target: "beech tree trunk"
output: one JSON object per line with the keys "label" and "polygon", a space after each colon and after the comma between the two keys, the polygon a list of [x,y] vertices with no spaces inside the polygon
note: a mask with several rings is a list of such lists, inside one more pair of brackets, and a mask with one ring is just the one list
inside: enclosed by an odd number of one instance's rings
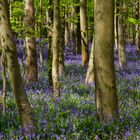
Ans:
{"label": "beech tree trunk", "polygon": [[68,45],[70,40],[70,38],[69,25],[67,19],[69,18],[68,13],[68,4],[65,8],[65,45]]}
{"label": "beech tree trunk", "polygon": [[61,22],[61,26],[60,37],[59,38],[60,42],[58,43],[60,43],[59,50],[59,76],[62,76],[64,73],[64,51],[65,47],[64,49],[65,45],[65,28],[64,30],[65,26],[65,20],[64,22],[65,18],[65,14],[64,13],[61,17],[61,21],[59,22]]}
{"label": "beech tree trunk", "polygon": [[59,62],[59,45],[60,29],[60,14],[59,5],[60,1],[58,0],[53,0],[54,7],[53,20],[53,30],[52,45],[52,52],[53,56],[52,65],[52,76],[53,84],[54,98],[58,97],[60,93],[59,88],[58,70]]}
{"label": "beech tree trunk", "polygon": [[7,62],[9,78],[10,78],[10,82],[13,94],[15,97],[17,107],[19,115],[21,119],[22,125],[26,128],[30,126],[34,127],[34,123],[33,118],[31,107],[28,101],[28,99],[25,91],[24,88],[20,72],[20,68],[18,62],[18,58],[14,41],[13,35],[11,31],[10,20],[8,9],[8,1],[6,0],[0,0],[0,20],[1,18],[0,25],[0,35],[1,45],[5,50]]}
{"label": "beech tree trunk", "polygon": [[48,53],[47,64],[48,72],[49,82],[49,86],[52,87],[53,86],[52,77],[52,31],[51,31],[53,26],[52,23],[53,25],[53,11],[52,7],[53,9],[53,4],[52,0],[49,0],[49,7],[51,8],[47,8],[46,11],[46,15],[47,25],[51,30],[48,30],[48,37],[47,35],[48,41]]}
{"label": "beech tree trunk", "polygon": [[110,121],[110,119],[114,119],[116,116],[118,112],[117,98],[116,83],[115,75],[114,56],[114,0],[95,0],[95,4],[94,19],[95,23],[94,30],[95,28],[94,41],[94,56],[95,64],[94,62],[95,72],[95,84],[96,100],[96,104],[97,110],[99,117],[102,122]]}
{"label": "beech tree trunk", "polygon": [[25,0],[25,20],[24,18],[26,28],[28,28],[28,33],[25,40],[26,42],[26,50],[27,54],[26,58],[27,68],[27,80],[29,81],[36,82],[37,80],[38,71],[37,68],[37,61],[36,48],[35,43],[34,32],[35,28],[34,30],[35,23],[34,18],[34,0]]}
{"label": "beech tree trunk", "polygon": [[76,2],[77,1],[73,0],[73,4],[71,10],[72,8],[71,15],[72,20],[71,25],[71,30],[70,31],[71,35],[71,39],[72,43],[71,41],[72,45],[71,46],[73,50],[73,54],[76,55],[77,45],[77,25],[75,21],[77,18],[77,8],[76,4],[75,6]]}
{"label": "beech tree trunk", "polygon": [[[77,54],[81,54],[82,50],[81,45],[81,36],[80,23],[80,15],[78,15],[77,18],[77,44],[76,42],[77,50]],[[80,11],[80,7],[77,6],[77,15]]]}
{"label": "beech tree trunk", "polygon": [[89,58],[88,49],[88,32],[87,27],[88,29],[87,20],[87,14],[86,10],[87,4],[86,0],[80,0],[80,18],[81,32],[81,38],[82,52],[82,65],[85,66],[88,62]]}
{"label": "beech tree trunk", "polygon": [[[136,26],[136,45],[137,51],[140,51],[140,26],[138,23]],[[140,4],[139,0],[137,1],[136,2],[136,19],[139,20],[140,18]]]}
{"label": "beech tree trunk", "polygon": [[90,84],[94,82],[94,59],[93,61],[94,55],[94,40],[93,38],[92,44],[92,48],[91,49],[89,61],[86,75],[85,83],[89,84],[88,83]]}
{"label": "beech tree trunk", "polygon": [[118,23],[118,52],[119,60],[119,64],[121,67],[125,67],[127,62],[126,61],[126,51],[125,48],[126,50],[125,44],[126,46],[125,41],[125,36],[124,38],[125,34],[124,28],[123,17],[123,0],[118,0],[119,4],[119,8]]}
{"label": "beech tree trunk", "polygon": [[[39,56],[40,60],[40,64],[43,65],[43,57],[42,46],[43,48],[41,41],[42,35],[41,30],[42,32],[42,23],[41,25],[42,22],[40,17],[40,21],[41,21],[39,24],[39,36],[40,34],[39,39],[39,54],[40,58]],[[40,0],[40,15],[42,18],[42,0]]]}
{"label": "beech tree trunk", "polygon": [[2,48],[2,53],[1,60],[2,74],[3,85],[2,90],[3,106],[3,115],[5,115],[6,111],[6,92],[7,94],[6,85],[6,80],[7,82],[6,75],[6,66],[7,68],[6,64],[7,66],[6,55],[5,50],[6,49]]}

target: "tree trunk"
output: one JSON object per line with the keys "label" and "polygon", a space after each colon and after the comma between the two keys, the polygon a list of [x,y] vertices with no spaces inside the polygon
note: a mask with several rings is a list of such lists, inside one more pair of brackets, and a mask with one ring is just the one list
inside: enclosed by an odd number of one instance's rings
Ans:
{"label": "tree trunk", "polygon": [[[81,49],[81,37],[80,24],[80,15],[78,15],[77,18],[77,44],[76,42],[77,50],[77,54],[81,54],[82,50]],[[77,6],[77,15],[80,11],[80,7]]]}
{"label": "tree trunk", "polygon": [[34,21],[34,0],[25,0],[25,25],[28,29],[28,33],[25,40],[26,42],[27,58],[26,57],[27,67],[27,80],[34,82],[38,81],[37,80],[38,71],[37,68],[37,61],[36,48],[35,44],[34,31],[35,22]]}
{"label": "tree trunk", "polygon": [[118,43],[119,45],[118,41],[119,43],[118,38],[118,21],[119,7],[119,1],[117,0],[115,3],[115,12],[116,12],[114,17],[115,17],[114,21],[115,19],[115,46],[118,50]]}
{"label": "tree trunk", "polygon": [[76,47],[77,43],[76,45],[77,39],[77,25],[75,21],[76,21],[77,15],[77,8],[76,4],[75,6],[76,2],[77,1],[73,0],[73,2],[71,14],[72,20],[71,25],[71,29],[70,34],[71,32],[71,42],[72,40],[71,44],[72,42],[71,46],[73,50],[73,54],[76,55],[77,45]]}
{"label": "tree trunk", "polygon": [[[140,51],[140,26],[138,23],[136,26],[136,45],[137,51]],[[136,19],[139,20],[140,18],[140,4],[139,0],[136,2]]]}
{"label": "tree trunk", "polygon": [[39,54],[40,58],[39,56],[40,60],[40,64],[43,65],[43,59],[42,46],[43,48],[41,41],[42,35],[41,30],[42,32],[42,23],[41,25],[42,21],[41,22],[42,14],[42,0],[40,0],[40,15],[41,19],[40,17],[39,30],[39,36],[40,34],[39,41],[39,49],[40,47],[39,52]]}
{"label": "tree trunk", "polygon": [[88,49],[88,32],[87,27],[88,29],[87,20],[87,14],[86,9],[87,5],[86,7],[87,3],[86,0],[80,0],[80,18],[81,32],[81,38],[82,52],[82,65],[85,66],[88,62],[89,58]]}
{"label": "tree trunk", "polygon": [[121,67],[125,67],[127,62],[126,61],[126,57],[125,42],[125,33],[124,29],[123,16],[123,0],[118,0],[119,2],[119,8],[118,23],[118,52],[119,60],[119,64]]}
{"label": "tree trunk", "polygon": [[95,9],[94,13],[95,13],[94,17],[95,25],[94,30],[95,28],[94,43],[94,56],[95,64],[94,62],[95,72],[95,82],[96,100],[96,105],[98,114],[101,121],[104,122],[108,121],[111,119],[115,118],[118,112],[117,101],[116,81],[115,76],[114,57],[114,0],[95,0]]}
{"label": "tree trunk", "polygon": [[5,50],[6,49],[2,48],[2,52],[1,61],[2,71],[2,75],[3,85],[2,90],[3,104],[3,115],[5,115],[6,111],[6,92],[7,94],[6,87],[6,64],[7,66],[6,55]]}
{"label": "tree trunk", "polygon": [[[48,38],[47,36],[48,40],[48,53],[47,64],[48,72],[49,82],[49,86],[52,87],[53,86],[52,79],[52,31],[50,30],[48,30]],[[52,10],[53,6],[52,0],[49,0],[49,7],[51,7],[46,9],[46,14],[47,26],[51,29],[52,29],[53,19],[53,8]]]}
{"label": "tree trunk", "polygon": [[53,0],[54,7],[53,22],[53,30],[52,45],[52,51],[53,55],[52,66],[52,74],[53,86],[54,96],[55,98],[59,96],[60,93],[59,88],[58,70],[59,58],[59,44],[60,28],[60,18],[59,3],[61,1],[57,0]]}
{"label": "tree trunk", "polygon": [[[61,26],[60,37],[59,38],[60,42],[58,43],[60,43],[59,50],[59,76],[62,76],[64,73],[64,53],[65,39],[64,41],[65,35],[65,29],[64,28],[65,24],[64,19],[65,18],[64,15],[65,17],[64,13],[61,17]],[[63,9],[62,6],[61,9]]]}
{"label": "tree trunk", "polygon": [[93,38],[92,44],[92,48],[91,49],[89,61],[86,75],[85,83],[89,84],[88,83],[90,84],[94,82],[94,59],[93,61],[94,53],[94,40]]}
{"label": "tree trunk", "polygon": [[8,11],[8,4],[7,0],[1,0],[0,3],[0,20],[1,18],[0,30],[1,44],[2,46],[5,50],[7,62],[9,78],[10,78],[10,82],[13,94],[15,97],[19,115],[21,119],[22,125],[26,128],[30,126],[34,127],[34,123],[33,118],[31,107],[28,101],[28,99],[25,91],[24,88],[20,72],[20,68],[18,63],[18,59],[16,49],[12,32],[11,33],[10,19]]}
{"label": "tree trunk", "polygon": [[65,45],[68,45],[70,40],[69,26],[68,23],[67,19],[69,18],[68,15],[68,4],[65,8]]}

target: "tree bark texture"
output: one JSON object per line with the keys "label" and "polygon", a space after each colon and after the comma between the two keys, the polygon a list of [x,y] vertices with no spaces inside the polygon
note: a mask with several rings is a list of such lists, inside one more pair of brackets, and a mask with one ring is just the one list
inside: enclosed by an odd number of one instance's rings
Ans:
{"label": "tree bark texture", "polygon": [[36,48],[34,34],[35,29],[34,28],[35,24],[34,15],[34,0],[25,0],[25,19],[24,17],[25,24],[26,28],[27,26],[28,32],[28,33],[25,40],[26,42],[26,54],[27,52],[26,56],[27,70],[26,76],[27,74],[27,80],[31,81],[32,82],[36,82],[37,80],[38,71],[37,66],[37,59]]}
{"label": "tree bark texture", "polygon": [[96,101],[96,105],[98,114],[101,121],[104,122],[108,121],[116,116],[118,112],[117,103],[117,99],[116,82],[115,75],[114,56],[114,1],[112,0],[95,0],[95,5],[94,18],[95,23],[94,27],[95,31],[94,40],[94,56],[95,64],[94,62],[95,76],[95,81]]}
{"label": "tree bark texture", "polygon": [[88,49],[88,32],[87,27],[88,29],[87,18],[87,14],[86,10],[87,4],[86,0],[80,0],[80,18],[81,32],[81,38],[82,52],[82,65],[85,66],[88,62],[89,58]]}
{"label": "tree bark texture", "polygon": [[119,4],[119,8],[118,23],[118,51],[119,63],[120,67],[125,67],[127,63],[126,60],[126,51],[125,48],[126,50],[125,44],[126,46],[125,41],[125,33],[124,28],[123,13],[123,0],[118,0]]}
{"label": "tree bark texture", "polygon": [[54,96],[57,97],[58,97],[60,93],[59,88],[58,70],[59,62],[59,48],[60,42],[59,44],[60,28],[60,18],[59,3],[61,1],[57,0],[53,0],[54,7],[53,20],[53,31],[52,46],[52,52],[53,56],[52,65],[52,74],[53,86]]}
{"label": "tree bark texture", "polygon": [[94,59],[93,61],[94,55],[94,40],[93,38],[92,45],[90,55],[88,66],[86,76],[85,83],[90,84],[94,82]]}
{"label": "tree bark texture", "polygon": [[[140,26],[138,23],[136,26],[136,45],[137,51],[140,51]],[[136,19],[139,20],[140,18],[140,4],[139,0],[137,1],[136,2]]]}
{"label": "tree bark texture", "polygon": [[10,82],[13,94],[15,97],[17,107],[18,111],[23,127],[27,128],[27,127],[31,126],[34,127],[34,124],[32,110],[30,105],[25,91],[24,88],[20,72],[20,68],[18,62],[18,58],[14,41],[13,35],[11,31],[10,20],[9,14],[8,11],[8,4],[7,0],[0,0],[0,29],[1,45],[5,50],[7,62],[9,78],[10,78]]}

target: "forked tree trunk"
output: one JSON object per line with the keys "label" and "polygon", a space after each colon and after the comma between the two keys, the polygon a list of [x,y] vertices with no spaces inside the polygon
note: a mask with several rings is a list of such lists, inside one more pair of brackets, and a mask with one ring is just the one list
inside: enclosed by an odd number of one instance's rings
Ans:
{"label": "forked tree trunk", "polygon": [[12,32],[11,33],[10,19],[8,11],[8,4],[7,0],[0,0],[0,17],[1,21],[0,28],[1,45],[5,50],[7,62],[9,78],[10,78],[10,82],[13,94],[15,97],[17,107],[19,115],[21,119],[22,125],[26,128],[30,126],[34,127],[34,123],[33,118],[31,107],[28,101],[28,99],[25,91],[24,88],[20,72],[20,68],[18,63],[18,59],[16,49]]}
{"label": "forked tree trunk", "polygon": [[37,61],[36,48],[35,44],[34,31],[35,22],[34,21],[34,0],[25,0],[25,20],[24,18],[26,28],[28,28],[29,35],[28,33],[25,40],[26,42],[26,49],[27,55],[26,53],[27,57],[26,59],[27,65],[27,80],[31,81],[32,82],[36,82],[37,80],[38,71],[37,68]]}
{"label": "forked tree trunk", "polygon": [[126,61],[126,52],[125,48],[126,50],[125,44],[126,46],[125,41],[125,33],[124,29],[123,14],[123,0],[118,0],[119,4],[119,8],[118,23],[118,52],[119,60],[119,64],[121,67],[125,67],[127,62]]}
{"label": "forked tree trunk", "polygon": [[60,29],[60,18],[59,3],[61,1],[57,0],[53,0],[54,7],[53,22],[53,30],[52,45],[52,51],[53,55],[52,66],[52,76],[53,84],[54,98],[58,97],[60,93],[59,84],[58,74],[59,58],[59,45]]}
{"label": "forked tree trunk", "polygon": [[85,66],[88,62],[89,58],[88,49],[88,32],[87,27],[88,29],[87,20],[87,14],[86,10],[87,4],[86,0],[80,0],[80,18],[81,32],[81,39],[82,53],[82,65]]}
{"label": "forked tree trunk", "polygon": [[114,58],[114,0],[95,0],[95,6],[94,17],[95,25],[94,30],[95,28],[94,43],[94,47],[95,73],[95,83],[96,101],[96,105],[99,117],[102,122],[110,121],[110,119],[114,119],[116,116],[118,112],[117,98],[116,83],[115,75]]}
{"label": "forked tree trunk", "polygon": [[94,55],[94,40],[93,38],[92,44],[92,48],[91,49],[89,61],[86,75],[85,83],[90,84],[94,82],[94,59],[93,61]]}

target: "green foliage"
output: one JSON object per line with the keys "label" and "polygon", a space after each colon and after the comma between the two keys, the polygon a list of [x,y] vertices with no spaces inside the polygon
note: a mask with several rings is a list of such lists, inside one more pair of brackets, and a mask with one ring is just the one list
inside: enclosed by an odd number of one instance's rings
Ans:
{"label": "green foliage", "polygon": [[140,24],[140,21],[134,18],[128,17],[127,22],[135,25],[138,24]]}

